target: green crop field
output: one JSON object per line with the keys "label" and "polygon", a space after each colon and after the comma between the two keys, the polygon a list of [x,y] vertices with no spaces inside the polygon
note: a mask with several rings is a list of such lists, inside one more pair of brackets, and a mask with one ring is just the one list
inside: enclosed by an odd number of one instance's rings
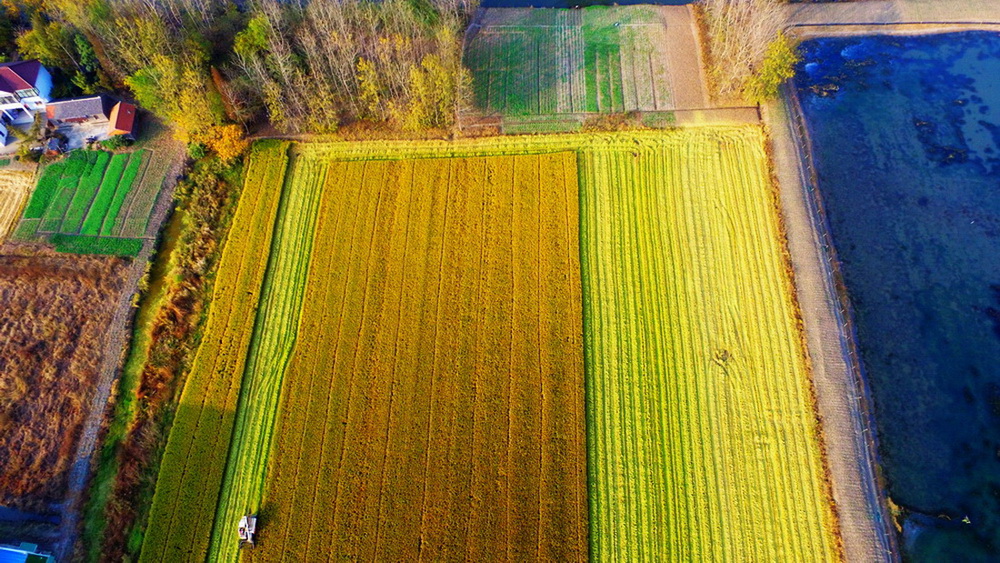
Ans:
{"label": "green crop field", "polygon": [[596,7],[575,10],[517,9],[491,9],[486,11],[481,25],[466,46],[465,60],[472,72],[476,104],[485,112],[502,114],[515,124],[519,121],[535,123],[539,131],[571,126],[574,113],[617,113],[631,111],[667,111],[673,109],[665,49],[667,31],[654,6]]}
{"label": "green crop field", "polygon": [[183,391],[161,466],[141,560],[237,560],[236,522],[248,511],[260,514],[259,546],[246,554],[259,560],[344,558],[391,560],[485,558],[577,560],[736,560],[836,559],[840,554],[835,520],[824,471],[807,369],[760,128],[749,126],[612,134],[478,139],[297,144],[276,144],[256,144],[223,260],[203,341]]}
{"label": "green crop field", "polygon": [[147,238],[146,225],[165,175],[165,169],[151,174],[149,168],[169,165],[169,161],[162,162],[146,150],[114,155],[101,151],[75,150],[64,158],[45,167],[12,238],[21,241],[44,241],[52,244],[60,252],[135,255],[142,249],[142,239]]}
{"label": "green crop field", "polygon": [[675,561],[747,561],[832,560],[838,557],[834,518],[825,481],[807,362],[798,327],[791,280],[787,271],[761,129],[747,126],[741,129],[687,130],[583,153],[581,159],[581,212],[586,345],[588,362],[588,444],[593,555],[600,560],[641,560],[650,557]]}

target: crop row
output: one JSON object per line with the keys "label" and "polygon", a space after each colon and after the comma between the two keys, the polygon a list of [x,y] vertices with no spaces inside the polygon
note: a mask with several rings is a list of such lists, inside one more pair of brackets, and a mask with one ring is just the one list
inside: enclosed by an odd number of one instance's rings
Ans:
{"label": "crop row", "polygon": [[58,232],[63,220],[76,192],[80,180],[89,169],[93,168],[97,160],[97,151],[73,151],[68,157],[57,184],[57,190],[45,210],[38,231],[47,233]]}
{"label": "crop row", "polygon": [[288,143],[258,143],[250,157],[244,185],[231,228],[234,235],[225,247],[216,278],[212,307],[205,325],[204,336],[184,386],[162,460],[140,559],[144,561],[204,561],[207,552],[232,430],[239,389],[263,279],[281,192],[274,187],[281,184],[287,162]]}
{"label": "crop row", "polygon": [[145,161],[146,150],[140,150],[133,154],[124,170],[110,203],[101,226],[101,235],[123,234],[120,226],[124,220],[122,210],[126,201],[136,188],[135,184]]}
{"label": "crop row", "polygon": [[585,151],[581,158],[581,213],[587,367],[588,440],[592,556],[602,560],[734,560],[738,561],[829,560],[837,558],[836,528],[825,483],[806,361],[797,327],[792,289],[782,256],[781,239],[767,169],[763,135],[757,128],[736,131],[688,130],[664,133],[660,143],[633,148]]}
{"label": "crop row", "polygon": [[576,561],[586,555],[586,532],[581,339],[576,231],[575,154],[563,153],[539,156],[328,162],[328,185],[321,203],[298,338],[287,369],[263,506],[271,508],[256,557],[274,561],[293,551],[306,561],[333,558],[376,560],[535,558]]}
{"label": "crop row", "polygon": [[115,154],[111,158],[98,190],[91,209],[83,223],[80,234],[89,235],[98,235],[109,209],[117,187],[121,184],[122,176],[126,166],[130,159],[130,154]]}
{"label": "crop row", "polygon": [[103,184],[103,179],[111,157],[110,153],[99,151],[95,155],[94,162],[89,165],[86,171],[80,178],[58,231],[65,233],[76,233],[80,231],[85,217],[91,209],[92,203],[100,188]]}
{"label": "crop row", "polygon": [[316,215],[325,180],[325,168],[310,160],[293,159],[288,171],[289,182],[288,189],[280,190],[285,178],[275,176],[268,189],[283,192],[276,230],[270,254],[270,261],[261,294],[261,304],[258,311],[243,379],[232,440],[209,554],[212,560],[237,560],[238,540],[232,530],[242,515],[248,511],[256,513],[260,507],[285,368],[295,343],[309,263]]}

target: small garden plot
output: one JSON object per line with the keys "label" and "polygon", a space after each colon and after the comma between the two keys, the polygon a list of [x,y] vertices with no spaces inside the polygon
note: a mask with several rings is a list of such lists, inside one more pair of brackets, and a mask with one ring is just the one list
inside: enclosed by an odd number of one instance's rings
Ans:
{"label": "small garden plot", "polygon": [[142,150],[130,153],[114,154],[102,151],[77,150],[70,153],[67,157],[44,168],[29,202],[12,238],[26,242],[49,242],[60,252],[92,254],[135,255],[141,250],[150,213],[166,172],[150,174],[150,151]]}
{"label": "small garden plot", "polygon": [[554,119],[565,124],[579,124],[579,117],[574,114],[667,111],[673,109],[668,77],[666,27],[655,8],[646,6],[610,7],[599,6],[576,10],[546,9],[488,9],[481,21],[481,28],[471,37],[466,49],[466,63],[473,72],[475,98],[479,108],[487,112],[503,114],[510,122],[539,121],[543,130],[552,130]]}

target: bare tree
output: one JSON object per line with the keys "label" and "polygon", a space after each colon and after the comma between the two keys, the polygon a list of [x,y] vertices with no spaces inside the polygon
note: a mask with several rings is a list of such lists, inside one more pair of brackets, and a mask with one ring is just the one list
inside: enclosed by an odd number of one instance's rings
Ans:
{"label": "bare tree", "polygon": [[708,36],[710,75],[718,96],[722,98],[732,98],[740,96],[748,79],[762,64],[767,54],[769,45],[776,39],[784,24],[784,15],[778,0],[700,0],[700,6]]}

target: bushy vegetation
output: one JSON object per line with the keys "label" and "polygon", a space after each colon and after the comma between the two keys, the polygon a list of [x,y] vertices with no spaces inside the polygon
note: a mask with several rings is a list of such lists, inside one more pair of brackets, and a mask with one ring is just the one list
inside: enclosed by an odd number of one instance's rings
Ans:
{"label": "bushy vegetation", "polygon": [[179,141],[199,145],[229,162],[249,146],[243,138],[246,126],[268,119],[283,131],[331,132],[347,121],[368,120],[406,129],[440,128],[452,125],[459,107],[466,101],[471,80],[461,63],[461,35],[475,6],[474,0],[259,0],[252,2],[193,0],[5,0],[16,38],[6,41],[0,28],[0,48],[36,59],[71,80],[55,80],[73,90],[58,95],[116,88],[128,88],[141,105],[170,123]]}
{"label": "bushy vegetation", "polygon": [[701,0],[699,6],[702,25],[707,37],[707,50],[710,80],[716,97],[725,100],[741,99],[747,102],[757,103],[776,96],[780,84],[792,75],[796,57],[793,42],[781,32],[784,22],[779,0]]}

